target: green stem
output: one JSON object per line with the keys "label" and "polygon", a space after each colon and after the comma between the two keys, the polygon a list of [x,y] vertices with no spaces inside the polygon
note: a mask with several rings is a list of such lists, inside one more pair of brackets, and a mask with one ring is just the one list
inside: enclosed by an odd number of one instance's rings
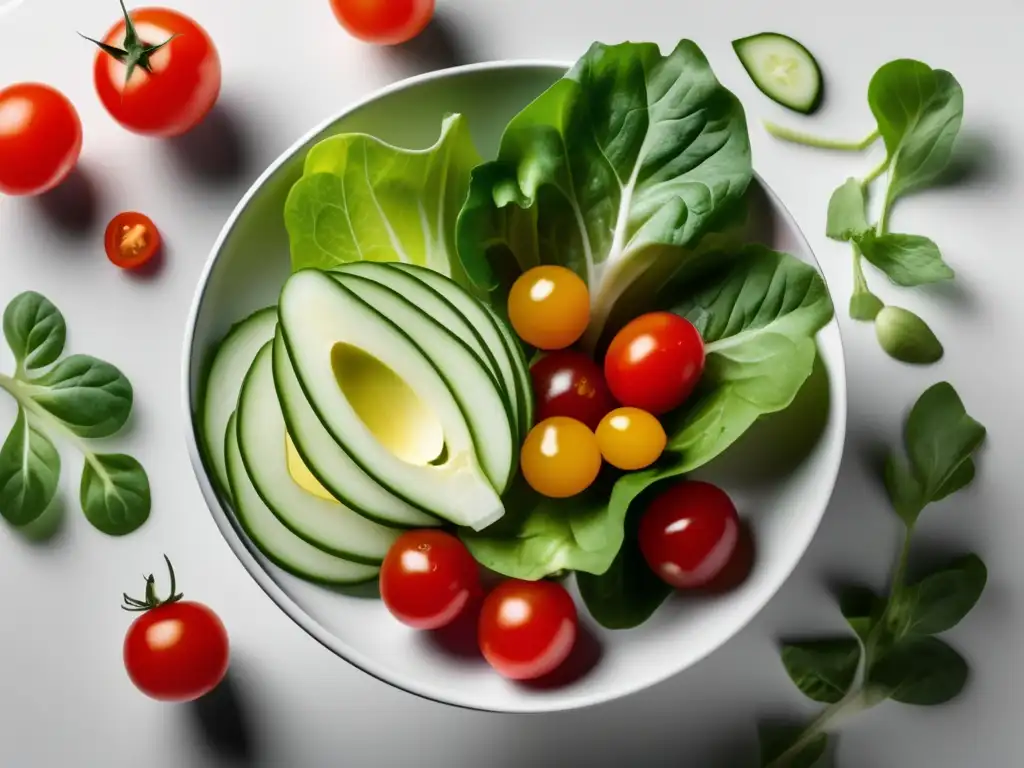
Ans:
{"label": "green stem", "polygon": [[820,715],[801,732],[800,736],[781,754],[765,766],[765,768],[786,768],[791,765],[793,760],[816,738],[827,731],[828,727],[843,715],[849,715],[867,709],[870,705],[863,693],[863,689],[855,685],[840,701],[830,705],[822,711]]}
{"label": "green stem", "polygon": [[878,221],[876,230],[877,236],[884,236],[888,231],[888,224],[894,199],[891,193],[891,183],[886,192],[882,208]]}
{"label": "green stem", "polygon": [[861,151],[867,148],[881,137],[877,129],[860,141],[837,140],[820,137],[796,131],[766,120],[762,122],[768,133],[776,138],[792,143],[813,147],[841,151]]}
{"label": "green stem", "polygon": [[890,164],[890,158],[886,156],[886,159],[875,168],[866,176],[861,181],[861,186],[865,188],[887,171]]}
{"label": "green stem", "polygon": [[852,246],[853,252],[854,293],[868,293],[870,292],[863,269],[862,262],[862,254],[857,244],[854,242]]}

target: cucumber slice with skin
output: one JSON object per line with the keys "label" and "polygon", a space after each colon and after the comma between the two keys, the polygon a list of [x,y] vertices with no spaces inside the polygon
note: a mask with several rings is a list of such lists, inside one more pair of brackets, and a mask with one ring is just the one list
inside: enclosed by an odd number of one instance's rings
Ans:
{"label": "cucumber slice with skin", "polygon": [[290,473],[286,451],[287,431],[274,383],[272,364],[273,340],[259,351],[243,383],[237,410],[237,427],[239,447],[245,467],[253,486],[266,505],[281,522],[296,535],[322,550],[347,560],[378,566],[399,534],[397,530],[379,525],[358,514],[339,502],[316,496],[300,486]]}
{"label": "cucumber slice with skin", "polygon": [[471,433],[479,462],[496,491],[501,495],[508,488],[518,464],[518,446],[515,428],[497,382],[491,376],[482,362],[463,341],[415,304],[390,288],[350,273],[337,272],[333,275],[340,283],[392,321],[434,362],[459,406]]}
{"label": "cucumber slice with skin", "polygon": [[258,311],[233,325],[218,346],[205,380],[202,404],[201,440],[221,491],[230,497],[230,492],[225,459],[225,430],[230,417],[235,412],[242,383],[259,349],[273,337],[277,321],[276,307],[269,307]]}
{"label": "cucumber slice with skin", "polygon": [[507,389],[495,357],[478,331],[448,300],[427,285],[406,272],[395,268],[393,263],[360,261],[349,263],[332,271],[339,273],[351,274],[372,280],[397,292],[465,343],[477,356],[490,372],[495,385],[504,400],[506,410],[510,415],[510,422],[515,432],[514,436],[517,446],[521,438],[518,434],[518,398],[515,392]]}
{"label": "cucumber slice with skin", "polygon": [[373,580],[379,574],[379,567],[354,563],[327,553],[296,536],[266,506],[249,479],[239,448],[236,425],[237,417],[232,412],[225,433],[225,462],[234,503],[235,519],[254,546],[268,559],[283,570],[303,579],[327,585],[353,585]]}
{"label": "cucumber slice with skin", "polygon": [[370,520],[389,526],[400,528],[436,527],[442,523],[439,518],[413,506],[403,499],[393,494],[366,473],[332,437],[308,402],[292,366],[280,328],[275,337],[272,358],[276,391],[288,430],[298,453],[312,474],[336,499]]}
{"label": "cucumber slice with skin", "polygon": [[516,415],[519,434],[522,440],[533,425],[534,398],[528,367],[520,345],[508,327],[488,306],[477,299],[461,286],[437,272],[420,266],[403,263],[394,263],[395,267],[408,273],[438,292],[456,307],[478,331],[491,351],[499,365],[506,390],[510,393],[515,392],[517,403]]}
{"label": "cucumber slice with skin", "polygon": [[791,37],[778,33],[763,33],[736,40],[731,44],[745,69],[755,84],[766,96],[784,107],[803,114],[812,114],[822,102],[822,76],[818,63],[806,47]]}
{"label": "cucumber slice with skin", "polygon": [[[326,273],[309,269],[293,273],[284,284],[279,305],[279,320],[289,357],[307,400],[331,435],[365,472],[398,496],[455,524],[481,530],[502,517],[505,507],[483,470],[466,416],[452,393],[452,378],[468,381],[466,368],[475,380],[489,382],[482,366],[454,337],[419,314],[414,318],[424,331],[433,331],[430,358],[388,316],[392,307],[374,307]],[[361,351],[391,372],[425,404],[440,425],[448,455],[443,464],[413,463],[403,459],[381,442],[364,421],[337,380],[332,357],[339,345]],[[509,437],[507,415],[503,410],[488,410],[484,400],[475,404],[479,419],[490,417],[482,448]]]}

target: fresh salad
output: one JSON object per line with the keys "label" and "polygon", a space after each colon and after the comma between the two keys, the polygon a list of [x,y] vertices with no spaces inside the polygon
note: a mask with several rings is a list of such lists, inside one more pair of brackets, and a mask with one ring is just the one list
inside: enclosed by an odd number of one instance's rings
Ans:
{"label": "fresh salad", "polygon": [[727,490],[687,476],[728,449],[760,416],[787,409],[811,372],[816,357],[815,335],[834,315],[825,283],[815,269],[790,255],[742,241],[752,157],[743,107],[717,79],[698,45],[685,39],[666,56],[653,44],[594,45],[565,75],[509,122],[494,159],[482,160],[461,114],[445,118],[434,146],[408,150],[364,134],[335,135],[312,147],[283,210],[293,268],[277,303],[236,324],[216,349],[208,369],[201,415],[205,459],[240,528],[268,559],[295,576],[332,586],[379,580],[382,602],[400,622],[427,631],[478,610],[480,651],[499,673],[517,680],[551,673],[569,655],[577,634],[577,608],[564,583],[573,576],[588,612],[606,628],[627,628],[643,623],[674,590],[710,592],[749,550],[746,530]]}

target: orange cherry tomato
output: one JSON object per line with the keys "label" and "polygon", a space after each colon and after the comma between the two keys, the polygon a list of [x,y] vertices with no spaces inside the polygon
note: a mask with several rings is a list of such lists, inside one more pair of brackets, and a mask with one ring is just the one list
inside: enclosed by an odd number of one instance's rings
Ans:
{"label": "orange cherry tomato", "polygon": [[106,227],[104,243],[108,259],[117,266],[124,269],[137,269],[150,262],[159,252],[162,242],[160,233],[150,218],[138,212],[123,212],[114,217]]}
{"label": "orange cherry tomato", "polygon": [[609,412],[601,421],[596,431],[596,437],[602,455],[609,464],[624,470],[639,470],[655,462],[663,452],[667,442],[667,437],[664,429],[658,419],[648,412],[632,407],[622,407]]}
{"label": "orange cherry tomato", "polygon": [[564,498],[576,495],[590,486],[598,476],[601,466],[601,455],[595,434],[583,423],[567,417],[551,417],[539,423],[529,432],[521,450],[521,466],[524,477],[532,488],[543,495],[554,498]]}
{"label": "orange cherry tomato", "polygon": [[590,317],[590,301],[588,288],[584,282],[575,272],[563,267],[546,265],[533,268],[522,274],[513,284],[508,300],[508,311],[510,322],[521,339],[530,345],[542,350],[554,350],[566,348],[576,342],[586,330]]}

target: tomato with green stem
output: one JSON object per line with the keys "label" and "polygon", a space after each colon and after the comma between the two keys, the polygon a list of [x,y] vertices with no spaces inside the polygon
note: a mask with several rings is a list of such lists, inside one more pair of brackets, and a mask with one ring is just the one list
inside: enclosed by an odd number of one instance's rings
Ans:
{"label": "tomato with green stem", "polygon": [[82,125],[75,107],[61,92],[47,85],[39,83],[19,83],[0,90],[0,193],[15,196],[29,196],[43,194],[63,182],[76,166],[82,148]]}
{"label": "tomato with green stem", "polygon": [[435,11],[435,0],[331,0],[331,7],[339,23],[353,36],[366,42],[384,45],[393,45],[403,43],[417,36],[429,23]]}
{"label": "tomato with green stem", "polygon": [[230,653],[227,632],[219,617],[208,607],[198,602],[184,601],[182,593],[177,593],[173,566],[165,554],[170,580],[170,595],[162,600],[156,596],[154,575],[146,577],[145,599],[139,600],[124,594],[124,610],[142,613],[130,626],[123,645],[123,659],[128,676],[137,688],[149,697],[163,701],[179,702],[197,699],[214,689],[224,677],[228,669]]}
{"label": "tomato with green stem", "polygon": [[114,119],[125,128],[139,134],[161,137],[170,137],[184,134],[200,123],[216,103],[221,87],[221,66],[217,49],[207,32],[193,19],[174,10],[156,7],[140,9],[129,14],[121,0],[124,19],[113,26],[101,40],[88,39],[99,47],[94,64],[94,84],[101,102]]}

